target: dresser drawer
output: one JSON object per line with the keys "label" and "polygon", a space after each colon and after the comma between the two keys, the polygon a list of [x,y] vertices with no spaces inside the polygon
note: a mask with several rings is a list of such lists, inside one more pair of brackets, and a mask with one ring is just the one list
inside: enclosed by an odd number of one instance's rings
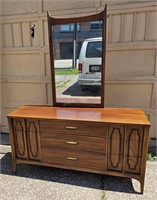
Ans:
{"label": "dresser drawer", "polygon": [[105,167],[105,156],[101,154],[94,154],[82,152],[75,152],[68,150],[64,150],[49,148],[42,147],[41,154],[41,161],[45,162],[58,164],[71,166],[75,166],[89,168],[102,169],[102,171]]}
{"label": "dresser drawer", "polygon": [[46,147],[54,147],[70,149],[88,151],[94,152],[98,152],[105,153],[106,143],[106,138],[90,137],[86,136],[82,136],[65,134],[61,134],[45,133],[42,132],[41,135],[41,146]]}
{"label": "dresser drawer", "polygon": [[92,122],[73,121],[65,120],[41,120],[40,123],[40,128],[41,132],[45,132],[60,133],[65,133],[83,135],[101,137],[105,137],[106,135],[106,124],[104,123],[94,122],[90,123]]}

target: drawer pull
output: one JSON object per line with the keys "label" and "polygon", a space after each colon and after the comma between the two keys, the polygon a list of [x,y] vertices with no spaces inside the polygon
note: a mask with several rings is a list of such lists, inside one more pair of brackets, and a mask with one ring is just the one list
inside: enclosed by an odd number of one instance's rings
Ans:
{"label": "drawer pull", "polygon": [[71,157],[66,157],[67,161],[68,160],[76,161],[80,159],[79,158]]}
{"label": "drawer pull", "polygon": [[77,145],[78,143],[79,142],[69,141],[64,142],[67,144],[73,145]]}
{"label": "drawer pull", "polygon": [[77,130],[78,128],[79,127],[71,126],[66,126],[65,129],[73,130]]}

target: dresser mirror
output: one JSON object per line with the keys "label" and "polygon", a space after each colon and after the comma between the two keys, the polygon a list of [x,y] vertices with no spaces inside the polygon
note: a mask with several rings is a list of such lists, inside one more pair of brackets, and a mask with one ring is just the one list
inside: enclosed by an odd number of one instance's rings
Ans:
{"label": "dresser mirror", "polygon": [[49,39],[50,55],[51,70],[52,84],[52,92],[53,106],[90,107],[104,107],[105,63],[106,41],[106,14],[107,10],[105,6],[104,11],[93,15],[75,18],[54,18],[47,12],[48,20]]}

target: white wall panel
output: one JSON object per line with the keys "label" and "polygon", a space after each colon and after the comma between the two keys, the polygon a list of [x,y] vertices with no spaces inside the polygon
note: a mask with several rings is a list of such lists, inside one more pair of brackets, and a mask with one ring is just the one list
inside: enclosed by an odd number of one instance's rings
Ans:
{"label": "white wall panel", "polygon": [[31,37],[31,43],[33,47],[39,46],[39,31],[38,22],[34,21],[30,23],[32,29],[33,26],[34,28],[34,37],[35,38]]}
{"label": "white wall panel", "polygon": [[47,103],[50,105],[52,105],[52,91],[51,84],[49,82],[46,86],[47,92]]}
{"label": "white wall panel", "polygon": [[3,48],[5,47],[5,43],[4,32],[4,25],[2,24],[0,24],[0,47]]}
{"label": "white wall panel", "polygon": [[107,59],[106,70],[106,77],[108,78],[106,79],[115,77],[115,78],[119,77],[123,78],[124,77],[131,77],[133,78],[147,76],[152,76],[154,75],[155,65],[155,50],[135,50],[129,51],[131,50],[122,51],[118,50],[120,51],[113,51],[107,52],[106,61]]}
{"label": "white wall panel", "polygon": [[153,11],[149,13],[149,19],[148,34],[148,40],[157,40],[157,11]]}
{"label": "white wall panel", "polygon": [[9,83],[5,82],[7,83],[2,83],[2,94],[3,92],[2,99],[2,105],[6,107],[9,106],[15,106],[31,104],[41,104],[41,101],[42,103],[44,96],[43,98],[42,86],[41,84],[33,83],[19,83],[15,82]]}
{"label": "white wall panel", "polygon": [[22,80],[22,77],[26,77],[27,76],[30,80],[30,77],[35,77],[39,79],[41,76],[40,59],[40,55],[38,54],[32,54],[28,52],[27,54],[21,54],[3,55],[2,58],[2,71],[3,75],[14,76],[18,77],[19,78],[20,76]]}
{"label": "white wall panel", "polygon": [[[156,88],[157,82],[157,55],[156,51],[157,41],[157,7],[155,1],[142,1],[138,0],[134,2],[130,0],[118,1],[96,0],[72,0],[51,0],[33,0],[29,1],[23,0],[2,0],[1,19],[0,23],[1,33],[2,75],[2,100],[1,102],[2,122],[3,131],[7,127],[6,114],[23,104],[52,104],[52,94],[50,80],[50,63],[48,43],[47,14],[46,13],[48,9],[53,16],[62,17],[73,17],[81,15],[94,14],[104,9],[105,3],[108,3],[108,17],[107,34],[108,39],[107,50],[106,80],[107,84],[106,89],[106,97],[105,101],[107,106],[122,107],[142,107],[146,113],[150,118],[152,124],[151,129],[151,136],[155,136],[157,128],[156,118],[157,98],[157,92]],[[35,23],[35,35],[34,40],[31,36],[31,28]]]}
{"label": "white wall panel", "polygon": [[12,47],[13,45],[13,35],[12,24],[10,23],[5,24],[3,26],[4,30],[4,34],[5,46],[8,47]]}
{"label": "white wall panel", "polygon": [[30,22],[23,22],[22,25],[22,36],[23,42],[22,42],[24,47],[30,47],[31,45],[31,27]]}
{"label": "white wall panel", "polygon": [[4,15],[13,15],[27,13],[32,13],[37,12],[37,0],[27,0],[29,1],[23,0],[1,0],[1,14]]}
{"label": "white wall panel", "polygon": [[84,8],[95,7],[95,0],[89,0],[91,1],[87,0],[83,1],[77,0],[64,0],[64,3],[63,0],[53,0],[53,2],[48,0],[44,0],[43,3],[43,11],[45,11],[50,10],[56,12],[54,11],[61,10],[71,10],[71,11],[75,9],[77,10],[79,7],[79,9]]}
{"label": "white wall panel", "polygon": [[144,41],[145,37],[146,23],[146,12],[140,12],[142,13],[138,13],[136,14],[136,18],[135,33],[135,41]]}
{"label": "white wall panel", "polygon": [[19,23],[14,23],[12,24],[13,28],[13,33],[14,47],[22,47],[22,39],[21,28],[21,24]]}
{"label": "white wall panel", "polygon": [[50,55],[49,54],[45,54],[44,58],[45,60],[45,76],[50,78],[50,72],[51,74],[50,65]]}
{"label": "white wall panel", "polygon": [[48,39],[48,25],[47,21],[44,20],[43,23],[44,39],[44,45],[47,46],[48,46],[48,42],[49,44]]}
{"label": "white wall panel", "polygon": [[112,29],[111,34],[111,41],[112,43],[116,42],[116,43],[120,42],[121,28],[121,15],[114,15],[112,16],[111,25],[111,31]]}
{"label": "white wall panel", "polygon": [[146,108],[150,107],[151,101],[152,84],[148,84],[144,83],[143,84],[137,83],[123,83],[117,84],[119,83],[113,84],[109,84],[109,82],[106,86],[106,104],[104,104],[108,107],[138,107],[142,108],[142,107]]}
{"label": "white wall panel", "polygon": [[133,13],[129,14],[131,13],[127,14],[124,15],[124,20],[123,35],[123,42],[131,42],[132,41],[132,37],[133,27],[134,14]]}

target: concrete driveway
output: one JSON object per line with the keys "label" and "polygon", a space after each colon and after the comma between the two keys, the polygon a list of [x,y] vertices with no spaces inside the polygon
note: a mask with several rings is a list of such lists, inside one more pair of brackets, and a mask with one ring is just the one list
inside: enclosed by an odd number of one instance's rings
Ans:
{"label": "concrete driveway", "polygon": [[109,176],[100,175],[92,173],[88,173],[62,169],[46,167],[39,166],[27,165],[22,164],[17,166],[17,174],[13,174],[12,170],[11,155],[10,150],[10,145],[0,145],[1,153],[1,164],[0,187],[1,190],[0,195],[0,199],[3,200],[106,200],[104,199],[111,200],[149,200],[153,200],[157,199],[157,162],[147,162],[146,174],[145,185],[145,190],[143,195],[140,194],[139,182],[133,179]]}
{"label": "concrete driveway", "polygon": [[[56,77],[55,75],[56,81],[56,85],[58,85],[57,90],[56,89],[57,96],[64,97],[84,97],[82,98],[88,97],[92,97],[97,98],[95,97],[100,97],[100,87],[98,87],[88,88],[87,86],[86,90],[84,90],[82,91],[80,86],[78,82],[78,75],[57,75]],[[59,83],[63,86],[61,88],[58,83]]]}

